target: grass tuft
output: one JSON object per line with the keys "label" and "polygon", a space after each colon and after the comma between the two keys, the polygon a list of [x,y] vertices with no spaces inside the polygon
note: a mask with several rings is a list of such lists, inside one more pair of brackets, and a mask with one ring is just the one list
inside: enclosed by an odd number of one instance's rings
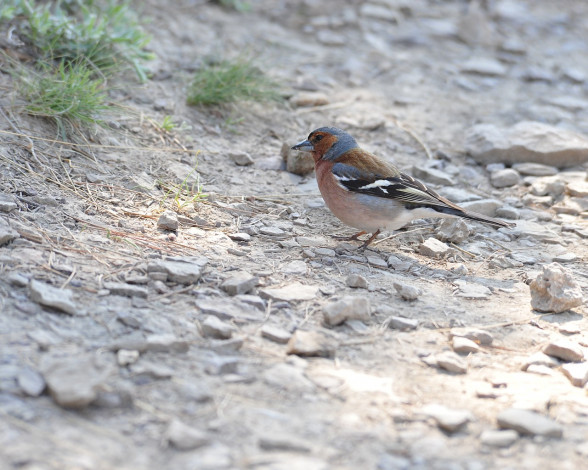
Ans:
{"label": "grass tuft", "polygon": [[53,120],[56,124],[60,134],[65,135],[68,128],[86,127],[90,125],[103,124],[101,116],[107,108],[107,96],[103,88],[103,82],[99,79],[92,78],[92,70],[79,63],[67,63],[62,60],[55,70],[49,70],[45,67],[37,74],[20,70],[18,74],[18,86],[20,94],[28,101],[24,108],[28,114]]}
{"label": "grass tuft", "polygon": [[189,105],[213,105],[238,101],[259,101],[278,100],[282,97],[278,92],[278,85],[264,75],[262,71],[249,60],[240,59],[235,61],[223,61],[218,64],[206,67],[196,73],[188,90],[187,101]]}

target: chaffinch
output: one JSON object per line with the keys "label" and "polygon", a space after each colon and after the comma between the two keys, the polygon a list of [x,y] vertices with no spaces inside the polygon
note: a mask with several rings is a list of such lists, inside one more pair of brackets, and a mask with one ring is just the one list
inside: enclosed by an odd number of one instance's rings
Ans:
{"label": "chaffinch", "polygon": [[404,226],[414,219],[460,217],[485,223],[497,227],[508,227],[513,225],[506,222],[473,212],[467,211],[441,196],[416,179],[399,171],[395,166],[382,160],[373,154],[360,148],[354,138],[343,130],[332,127],[322,127],[311,132],[307,139],[293,146],[292,149],[311,152],[314,159],[316,175],[319,189],[326,204],[336,217],[346,224],[362,231],[349,238],[354,239],[369,232],[371,236],[360,248],[366,248],[382,230],[396,230]]}

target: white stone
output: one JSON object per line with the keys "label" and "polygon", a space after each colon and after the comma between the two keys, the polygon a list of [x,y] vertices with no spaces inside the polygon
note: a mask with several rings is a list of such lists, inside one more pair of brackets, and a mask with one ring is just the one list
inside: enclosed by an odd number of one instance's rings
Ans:
{"label": "white stone", "polygon": [[537,276],[537,278],[530,283],[531,304],[534,309],[543,312],[550,312],[559,313],[583,305],[583,297],[582,290],[578,283],[574,279],[571,271],[557,263],[553,263],[548,265],[543,266],[543,272]]}

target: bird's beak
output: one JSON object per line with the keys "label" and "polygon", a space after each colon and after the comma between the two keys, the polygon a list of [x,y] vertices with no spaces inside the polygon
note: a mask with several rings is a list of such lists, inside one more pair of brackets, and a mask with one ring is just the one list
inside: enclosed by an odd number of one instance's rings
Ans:
{"label": "bird's beak", "polygon": [[314,151],[314,146],[307,140],[305,140],[301,142],[290,148],[294,150],[305,151]]}

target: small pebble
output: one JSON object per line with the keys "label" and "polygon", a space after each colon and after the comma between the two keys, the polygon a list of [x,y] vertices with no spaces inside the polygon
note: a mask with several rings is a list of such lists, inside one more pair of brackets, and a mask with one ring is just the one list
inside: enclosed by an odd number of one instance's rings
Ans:
{"label": "small pebble", "polygon": [[351,274],[346,278],[345,282],[348,287],[355,288],[361,288],[366,289],[368,286],[367,280],[362,276],[357,274]]}

